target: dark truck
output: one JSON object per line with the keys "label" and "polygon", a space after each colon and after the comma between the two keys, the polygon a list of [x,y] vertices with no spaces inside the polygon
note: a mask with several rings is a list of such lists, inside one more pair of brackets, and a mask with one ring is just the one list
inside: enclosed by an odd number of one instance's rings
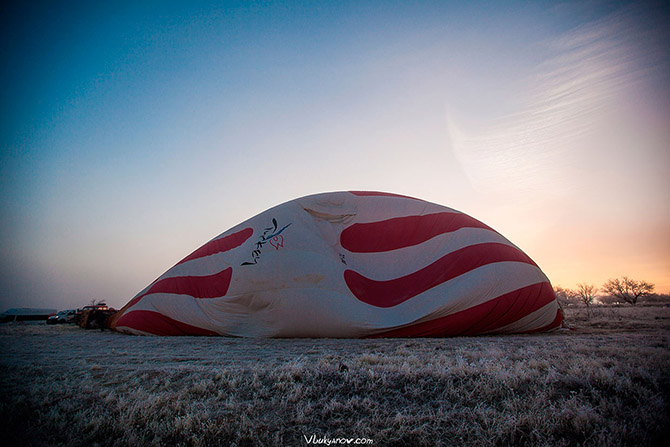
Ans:
{"label": "dark truck", "polygon": [[104,303],[97,303],[99,304],[88,305],[81,309],[80,310],[78,316],[78,325],[83,328],[88,329],[104,329],[106,321],[112,314],[116,313],[116,309],[111,308]]}

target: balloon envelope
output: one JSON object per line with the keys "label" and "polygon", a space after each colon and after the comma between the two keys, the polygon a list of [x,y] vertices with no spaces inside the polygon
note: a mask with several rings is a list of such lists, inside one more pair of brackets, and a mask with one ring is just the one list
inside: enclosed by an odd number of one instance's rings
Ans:
{"label": "balloon envelope", "polygon": [[112,329],[133,334],[175,335],[216,335],[258,337],[433,337],[501,333],[524,333],[550,330],[559,327],[562,318],[555,295],[547,277],[527,255],[496,231],[468,215],[446,207],[414,198],[379,192],[350,191],[318,194],[299,198],[272,208],[226,231],[190,254],[144,289],[109,320]]}

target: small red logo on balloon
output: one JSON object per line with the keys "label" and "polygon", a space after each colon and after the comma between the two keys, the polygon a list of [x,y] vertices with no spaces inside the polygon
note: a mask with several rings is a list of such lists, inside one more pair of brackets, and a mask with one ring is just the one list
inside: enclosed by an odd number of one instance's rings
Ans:
{"label": "small red logo on balloon", "polygon": [[270,240],[270,244],[277,250],[279,250],[279,248],[284,246],[284,240],[283,235],[278,235],[274,237]]}

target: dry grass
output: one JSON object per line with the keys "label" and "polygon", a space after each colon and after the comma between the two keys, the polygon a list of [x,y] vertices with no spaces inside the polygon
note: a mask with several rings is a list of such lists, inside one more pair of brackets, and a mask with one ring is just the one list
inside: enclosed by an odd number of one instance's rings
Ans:
{"label": "dry grass", "polygon": [[308,445],[304,437],[371,438],[375,445],[473,445],[477,446],[504,445],[660,445],[667,438],[670,409],[670,309],[662,307],[638,308],[598,308],[587,318],[585,308],[570,308],[565,310],[572,329],[544,335],[439,339],[341,340],[258,340],[197,337],[180,338],[136,337],[101,331],[85,331],[75,327],[22,324],[0,325],[0,438],[12,445],[197,445]]}

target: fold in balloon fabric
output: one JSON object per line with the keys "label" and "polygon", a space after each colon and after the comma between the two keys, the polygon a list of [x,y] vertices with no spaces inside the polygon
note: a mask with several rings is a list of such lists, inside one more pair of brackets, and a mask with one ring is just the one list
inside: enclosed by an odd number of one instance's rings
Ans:
{"label": "fold in balloon fabric", "polygon": [[270,209],[225,232],[187,256],[148,286],[111,318],[110,326],[118,331],[135,334],[172,335],[213,335],[259,337],[433,337],[486,334],[525,333],[551,330],[560,326],[562,318],[555,295],[547,277],[526,254],[490,227],[463,213],[440,205],[397,194],[365,191],[350,191],[318,194],[296,199]]}

